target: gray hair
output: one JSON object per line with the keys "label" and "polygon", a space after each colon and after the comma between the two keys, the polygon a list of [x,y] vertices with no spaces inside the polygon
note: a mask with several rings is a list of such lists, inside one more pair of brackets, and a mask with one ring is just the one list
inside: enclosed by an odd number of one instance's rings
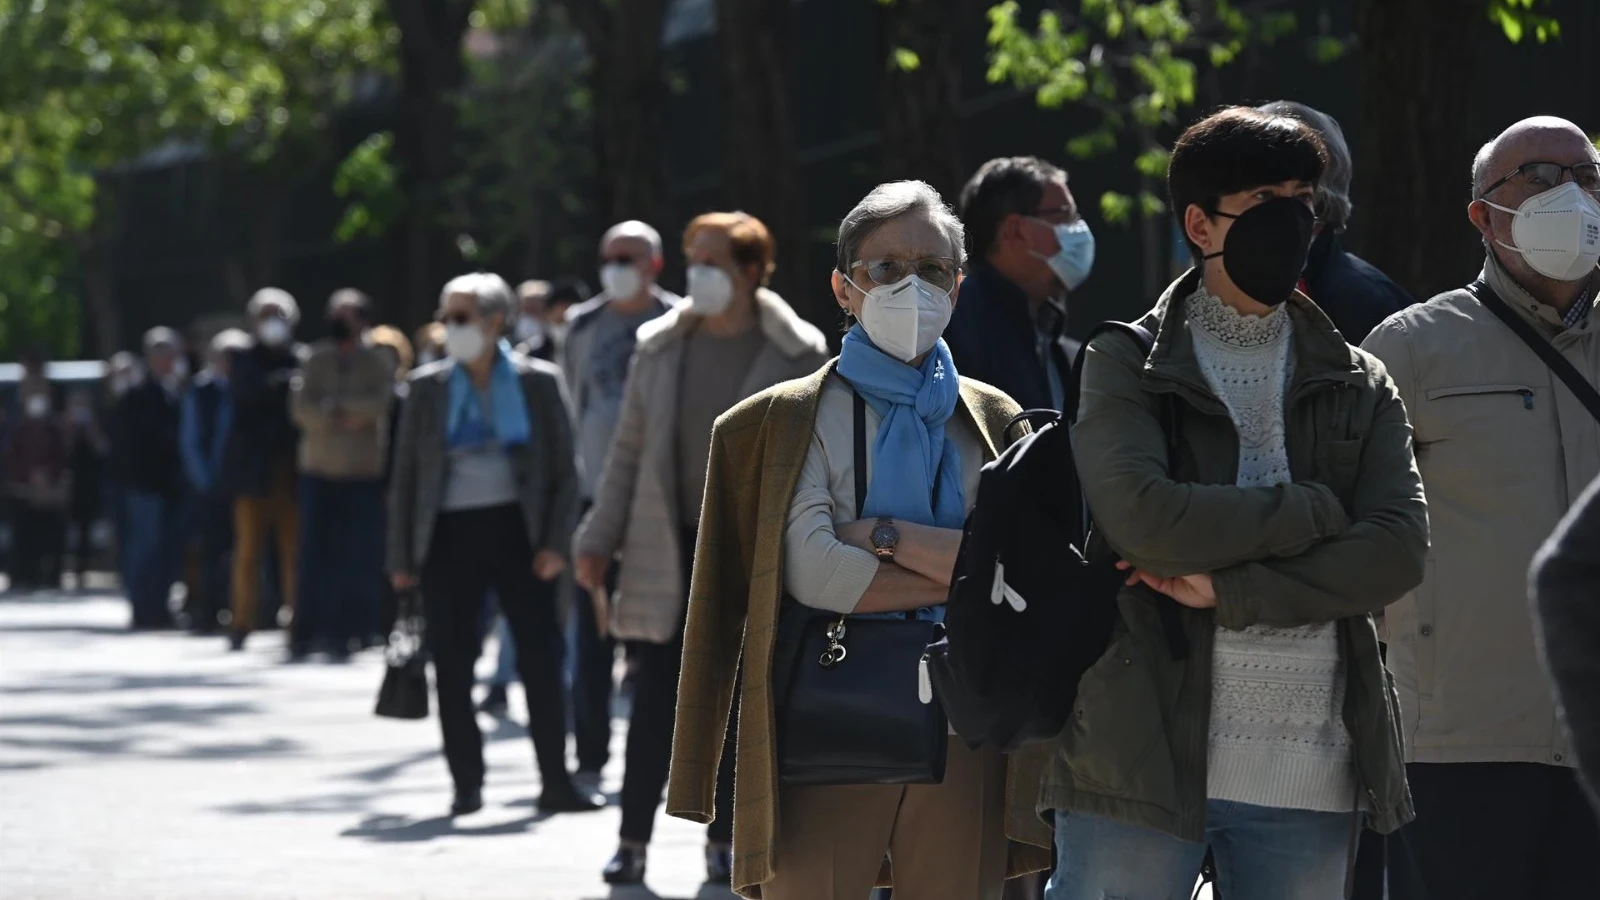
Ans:
{"label": "gray hair", "polygon": [[1319,134],[1326,148],[1327,163],[1318,186],[1317,206],[1319,215],[1327,227],[1337,232],[1344,230],[1350,218],[1353,207],[1350,194],[1353,171],[1352,157],[1341,127],[1335,119],[1320,111],[1295,101],[1284,100],[1269,103],[1258,108],[1261,113],[1297,120]]}
{"label": "gray hair", "polygon": [[601,250],[613,240],[620,238],[629,238],[643,240],[650,246],[653,258],[658,259],[663,258],[663,243],[659,232],[647,223],[637,220],[630,220],[616,224],[606,231],[600,243]]}
{"label": "gray hair", "polygon": [[509,320],[516,305],[513,292],[507,282],[499,275],[487,272],[476,272],[458,276],[447,283],[441,292],[439,304],[442,309],[452,294],[468,294],[476,297],[480,316],[487,319],[497,313]]}
{"label": "gray hair", "polygon": [[145,334],[143,340],[143,347],[146,353],[160,349],[179,351],[183,345],[179,335],[174,329],[164,326],[158,326],[148,330]]}
{"label": "gray hair", "polygon": [[227,328],[217,333],[210,342],[209,349],[212,355],[219,355],[248,349],[252,343],[250,336],[243,330],[236,328]]}
{"label": "gray hair", "polygon": [[300,318],[300,310],[293,296],[283,289],[272,287],[265,287],[255,292],[247,304],[247,313],[252,319],[261,317],[268,308],[275,308],[281,311],[291,325],[297,324]]}
{"label": "gray hair", "polygon": [[887,222],[915,212],[923,213],[945,233],[950,244],[952,257],[960,264],[966,262],[964,228],[960,219],[932,186],[922,181],[907,180],[882,184],[875,188],[844,217],[839,227],[836,268],[843,273],[848,273],[852,262],[857,261],[859,248],[868,238]]}

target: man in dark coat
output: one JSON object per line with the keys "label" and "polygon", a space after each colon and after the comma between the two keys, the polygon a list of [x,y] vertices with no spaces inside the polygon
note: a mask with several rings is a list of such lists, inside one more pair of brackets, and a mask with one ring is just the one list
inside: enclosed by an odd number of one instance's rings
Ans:
{"label": "man in dark coat", "polygon": [[1536,615],[1536,633],[1572,738],[1580,772],[1596,808],[1600,812],[1600,478],[1593,482],[1533,560],[1531,589]]}
{"label": "man in dark coat", "polygon": [[1035,157],[993,159],[978,170],[962,191],[959,211],[965,227],[970,271],[960,288],[957,304],[945,337],[960,374],[991,384],[1008,394],[1026,409],[1045,408],[1060,410],[1067,406],[1071,369],[1080,345],[1065,335],[1068,296],[1087,278],[1094,259],[1094,239],[1069,190],[1066,171]]}
{"label": "man in dark coat", "polygon": [[171,587],[178,577],[182,552],[185,490],[179,446],[180,410],[183,385],[175,364],[182,350],[180,337],[171,328],[154,328],[144,338],[148,376],[128,393],[121,404],[119,452],[123,455],[127,533],[126,587],[132,607],[134,629],[171,627],[172,619],[168,603]]}

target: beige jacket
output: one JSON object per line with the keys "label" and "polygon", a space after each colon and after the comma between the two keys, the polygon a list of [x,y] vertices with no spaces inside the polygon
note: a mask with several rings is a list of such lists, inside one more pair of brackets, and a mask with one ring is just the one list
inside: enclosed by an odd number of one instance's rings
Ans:
{"label": "beige jacket", "polygon": [[[1362,345],[1385,362],[1409,411],[1430,515],[1432,540],[1422,585],[1387,611],[1388,663],[1397,682],[1409,762],[1524,762],[1571,766],[1574,761],[1549,683],[1536,656],[1526,578],[1533,554],[1600,469],[1600,424],[1517,335],[1465,290],[1455,290],[1389,317]],[[1514,282],[1491,254],[1482,276],[1499,297],[1530,321],[1591,381],[1600,383],[1600,317],[1593,310],[1582,324],[1567,330],[1556,310],[1538,302]],[[1594,303],[1600,276],[1595,277],[1584,302]]]}
{"label": "beige jacket", "polygon": [[[622,562],[610,620],[613,637],[666,644],[673,640],[683,621],[686,599],[683,595],[677,481],[676,436],[680,363],[685,339],[699,319],[682,302],[667,313],[641,326],[624,393],[622,412],[595,493],[594,505],[579,527],[573,544],[576,555],[621,556]],[[743,397],[816,371],[827,358],[826,340],[818,329],[801,319],[777,294],[763,289],[757,293],[758,322],[766,340],[739,390]]]}
{"label": "beige jacket", "polygon": [[[383,475],[389,439],[389,411],[394,389],[394,369],[386,355],[364,345],[343,357],[334,343],[324,342],[317,345],[292,383],[291,414],[302,433],[299,451],[300,470],[303,474],[332,479],[377,479]],[[345,422],[359,423],[350,428]]]}

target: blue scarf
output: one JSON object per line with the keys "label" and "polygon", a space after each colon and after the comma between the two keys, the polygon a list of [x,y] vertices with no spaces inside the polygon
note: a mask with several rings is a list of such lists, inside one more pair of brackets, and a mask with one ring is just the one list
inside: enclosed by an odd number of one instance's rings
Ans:
{"label": "blue scarf", "polygon": [[858,324],[845,335],[837,371],[882,419],[871,450],[874,463],[863,509],[864,518],[884,516],[936,527],[962,529],[966,517],[960,453],[946,435],[946,423],[953,417],[959,398],[959,380],[949,349],[941,338],[917,369],[881,352]]}
{"label": "blue scarf", "polygon": [[502,449],[527,444],[530,439],[530,424],[519,378],[510,358],[511,348],[503,339],[498,345],[489,384],[490,404],[490,419],[486,421],[477,393],[465,366],[457,362],[450,377],[446,436],[448,446],[453,449],[481,449],[497,439]]}

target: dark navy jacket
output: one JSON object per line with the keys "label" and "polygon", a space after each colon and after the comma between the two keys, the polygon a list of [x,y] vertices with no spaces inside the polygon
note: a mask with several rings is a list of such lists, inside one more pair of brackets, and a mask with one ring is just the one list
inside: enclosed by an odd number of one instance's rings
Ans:
{"label": "dark navy jacket", "polygon": [[[1025,409],[1055,409],[1049,376],[1037,350],[1038,333],[1024,292],[987,263],[977,262],[961,287],[953,317],[944,335],[959,374],[990,384],[1014,398]],[[1071,372],[1080,344],[1066,337],[1059,325],[1048,347],[1066,390],[1071,391]]]}
{"label": "dark navy jacket", "polygon": [[1390,315],[1413,303],[1413,298],[1403,289],[1375,267],[1343,249],[1337,235],[1331,231],[1322,233],[1313,244],[1305,271],[1306,293],[1329,317],[1349,344],[1360,345],[1372,330]]}
{"label": "dark navy jacket", "polygon": [[219,487],[230,493],[251,496],[264,496],[271,491],[273,474],[284,465],[294,466],[300,434],[289,416],[290,382],[301,361],[295,347],[271,348],[257,342],[247,349],[235,353],[230,364],[230,406],[232,414]]}
{"label": "dark navy jacket", "polygon": [[116,443],[122,466],[123,483],[131,490],[171,496],[183,493],[184,478],[179,449],[180,394],[168,391],[156,378],[147,378],[123,397],[118,425],[122,433]]}

